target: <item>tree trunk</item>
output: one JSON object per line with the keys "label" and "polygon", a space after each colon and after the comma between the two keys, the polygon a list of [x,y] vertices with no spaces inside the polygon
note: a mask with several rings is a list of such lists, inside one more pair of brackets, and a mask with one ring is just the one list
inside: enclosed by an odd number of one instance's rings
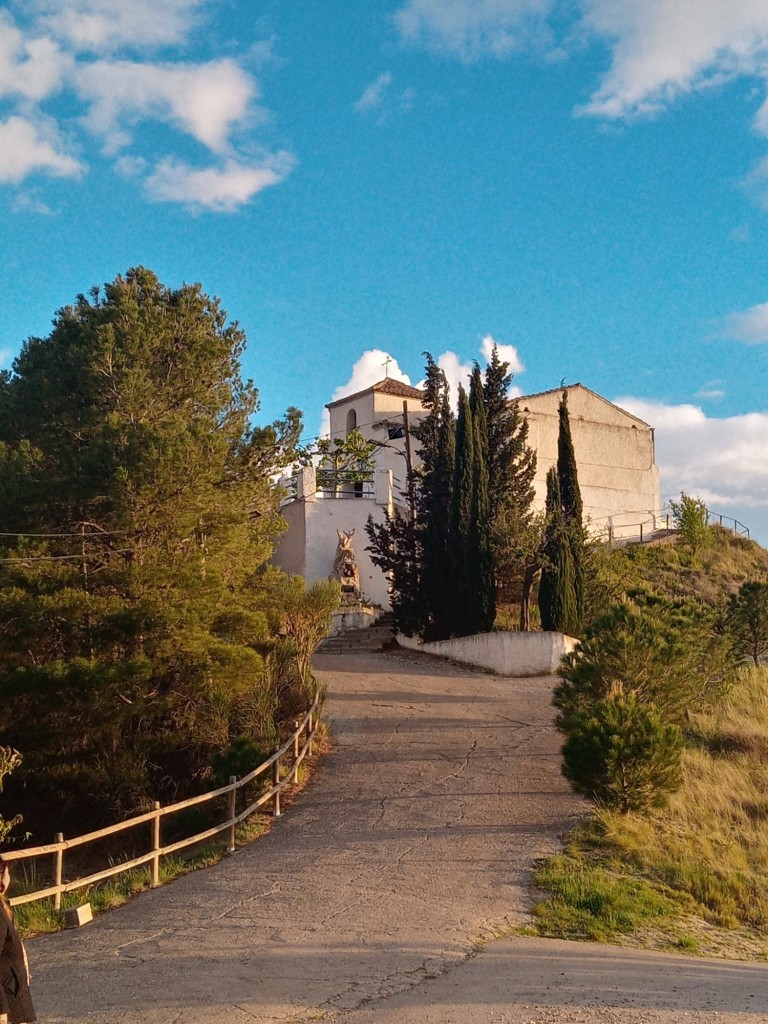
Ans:
{"label": "tree trunk", "polygon": [[525,567],[521,598],[520,621],[520,631],[525,632],[530,631],[530,599],[532,587],[537,573],[540,568],[536,565],[530,565]]}

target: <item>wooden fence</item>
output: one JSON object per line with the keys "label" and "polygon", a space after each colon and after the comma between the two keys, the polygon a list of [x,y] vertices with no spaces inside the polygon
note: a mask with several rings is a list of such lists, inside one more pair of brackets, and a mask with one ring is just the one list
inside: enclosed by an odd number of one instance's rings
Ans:
{"label": "wooden fence", "polygon": [[[90,833],[66,840],[60,832],[52,844],[13,851],[4,849],[1,856],[8,861],[23,861],[52,856],[52,886],[10,898],[11,905],[19,905],[52,897],[55,911],[60,909],[62,894],[92,885],[113,876],[151,863],[153,887],[159,885],[160,858],[201,842],[227,831],[227,853],[235,851],[235,827],[269,801],[273,801],[273,815],[280,816],[280,794],[287,785],[298,782],[298,767],[306,756],[311,756],[319,715],[319,697],[315,697],[313,704],[302,720],[296,723],[295,731],[267,760],[242,778],[230,777],[229,784],[212,791],[163,807],[157,801],[152,810]],[[64,882],[64,852],[151,822],[151,849],[146,853],[87,876]],[[163,819],[185,809],[206,803],[224,795],[228,796],[227,820],[194,835],[164,846],[161,839],[161,824]],[[237,792],[271,769],[272,785],[240,813],[236,812]],[[281,769],[287,761],[291,770],[281,779]]]}

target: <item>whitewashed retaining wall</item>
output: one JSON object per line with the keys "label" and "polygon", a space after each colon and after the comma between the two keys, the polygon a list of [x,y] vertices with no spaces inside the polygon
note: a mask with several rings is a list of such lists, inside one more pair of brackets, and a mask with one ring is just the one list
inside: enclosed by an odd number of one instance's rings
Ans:
{"label": "whitewashed retaining wall", "polygon": [[499,675],[521,677],[554,674],[559,666],[561,658],[575,647],[577,640],[558,632],[492,632],[443,641],[423,643],[417,639],[398,634],[397,641],[400,646],[488,669]]}

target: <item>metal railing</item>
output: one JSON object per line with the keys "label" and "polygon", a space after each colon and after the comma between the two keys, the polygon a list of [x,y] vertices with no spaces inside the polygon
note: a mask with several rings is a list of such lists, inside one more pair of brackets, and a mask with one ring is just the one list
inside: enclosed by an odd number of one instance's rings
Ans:
{"label": "metal railing", "polygon": [[734,518],[713,512],[707,509],[707,519],[708,525],[716,524],[723,528],[731,531],[736,536],[743,536],[749,539],[750,535],[749,528]]}
{"label": "metal railing", "polygon": [[[215,790],[163,807],[156,801],[153,809],[116,824],[67,840],[60,832],[51,844],[19,850],[3,850],[2,855],[5,861],[24,861],[44,857],[52,857],[52,885],[11,898],[10,905],[15,906],[52,897],[55,911],[61,909],[61,895],[92,885],[145,864],[151,864],[153,888],[160,884],[160,858],[196,844],[227,831],[227,853],[235,852],[235,828],[262,806],[273,800],[273,816],[281,816],[280,795],[285,787],[298,781],[298,767],[306,757],[311,756],[319,718],[319,696],[316,696],[311,707],[302,720],[295,723],[295,731],[266,761],[240,779],[232,775],[228,784]],[[64,881],[64,852],[122,832],[146,823],[151,823],[151,849],[145,853],[84,877]],[[180,811],[203,804],[224,795],[228,796],[226,820],[194,835],[166,845],[161,842],[161,821]],[[271,769],[272,785],[238,814],[236,808],[238,791]],[[290,759],[289,772],[281,779],[281,770],[286,758]]]}

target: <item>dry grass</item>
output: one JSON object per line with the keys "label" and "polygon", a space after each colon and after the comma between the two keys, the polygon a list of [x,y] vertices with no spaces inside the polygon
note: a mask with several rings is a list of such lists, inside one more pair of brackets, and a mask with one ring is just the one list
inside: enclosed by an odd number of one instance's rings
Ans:
{"label": "dry grass", "polygon": [[[560,873],[607,872],[616,880],[641,879],[661,893],[673,896],[690,932],[691,920],[700,922],[697,951],[762,959],[768,954],[768,669],[745,669],[727,700],[713,713],[696,716],[690,724],[690,742],[684,756],[683,784],[667,808],[644,815],[623,815],[598,809],[573,838],[558,868]],[[543,886],[558,894],[567,888],[562,880],[552,879],[552,861],[538,878]],[[638,936],[641,914],[633,925],[630,916],[622,933]],[[573,924],[573,914],[563,916],[563,935]],[[547,933],[559,933],[550,913],[547,917]],[[600,925],[585,934],[601,932]],[[730,943],[725,930],[734,932]]]}

